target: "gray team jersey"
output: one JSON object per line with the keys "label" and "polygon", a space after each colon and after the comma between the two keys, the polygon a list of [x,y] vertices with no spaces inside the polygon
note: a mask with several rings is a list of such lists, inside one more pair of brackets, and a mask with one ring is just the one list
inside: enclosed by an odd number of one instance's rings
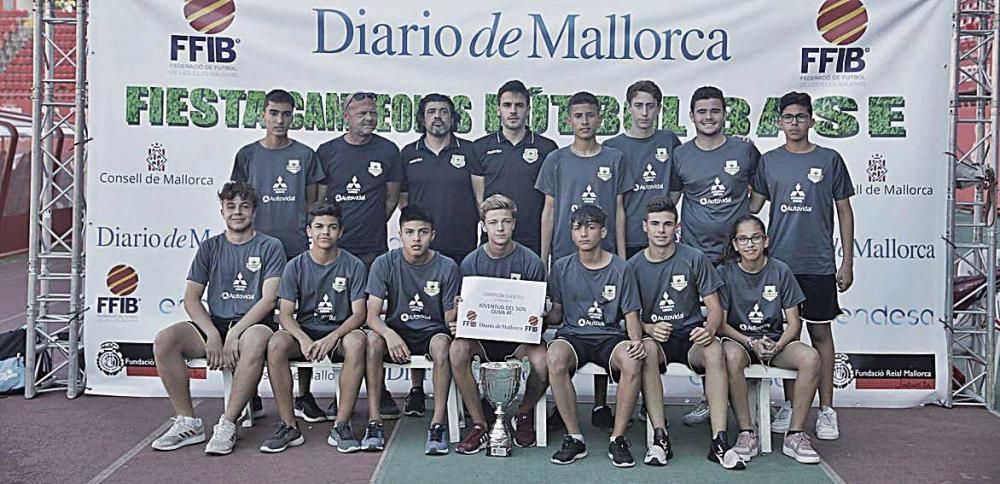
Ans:
{"label": "gray team jersey", "polygon": [[668,195],[673,153],[676,146],[680,145],[679,139],[672,131],[657,130],[648,139],[633,138],[624,133],[606,141],[604,146],[611,146],[623,152],[632,169],[636,179],[630,191],[625,194],[624,201],[626,216],[626,246],[631,247],[646,247],[648,238],[642,228],[646,203],[655,196]]}
{"label": "gray team jersey", "polygon": [[553,303],[562,304],[562,326],[557,332],[557,337],[563,335],[579,336],[623,333],[619,324],[623,319],[625,314],[641,309],[639,297],[631,278],[627,277],[627,262],[614,254],[608,266],[597,270],[588,269],[580,262],[578,254],[572,254],[556,261],[553,265],[548,282],[548,291]]}
{"label": "gray team jersey", "polygon": [[629,274],[637,288],[642,307],[640,317],[641,321],[648,324],[666,322],[673,326],[673,337],[687,338],[693,328],[701,325],[705,320],[701,313],[700,304],[701,299],[718,291],[723,284],[708,258],[698,250],[688,246],[677,244],[675,253],[666,260],[654,263],[647,259],[644,251],[638,253],[628,260]]}
{"label": "gray team jersey", "polygon": [[540,258],[528,248],[514,241],[514,249],[510,254],[498,259],[491,258],[486,252],[485,245],[479,247],[464,258],[461,264],[460,269],[462,276],[476,276],[533,281],[544,281],[544,267]]}
{"label": "gray team jersey", "polygon": [[789,267],[783,262],[770,256],[763,269],[754,275],[741,269],[736,261],[731,261],[719,267],[719,273],[725,284],[721,292],[723,309],[728,310],[727,323],[745,335],[753,337],[767,336],[776,342],[783,332],[784,310],[795,307],[806,299]]}
{"label": "gray team jersey", "polygon": [[288,262],[283,272],[278,293],[280,298],[297,304],[296,318],[300,325],[323,331],[333,331],[352,315],[351,302],[365,298],[366,271],[362,261],[345,250],[341,250],[334,262],[323,265],[316,262],[308,251],[302,253]]}
{"label": "gray team jersey", "polygon": [[237,320],[243,317],[261,297],[263,282],[267,279],[281,276],[286,259],[281,244],[276,238],[258,232],[250,240],[238,245],[229,242],[224,233],[211,237],[200,244],[186,279],[207,286],[207,299],[209,313],[213,319],[228,320]]}
{"label": "gray team jersey", "polygon": [[385,321],[390,328],[417,331],[429,330],[442,327],[447,328],[443,315],[454,307],[454,299],[458,292],[460,281],[459,270],[454,261],[439,253],[435,253],[429,262],[420,266],[411,265],[403,259],[402,249],[394,249],[376,258],[371,268],[366,291],[370,295],[389,301]]}
{"label": "gray team jersey", "polygon": [[245,146],[237,153],[230,180],[248,182],[256,189],[261,199],[256,211],[254,224],[257,229],[280,240],[289,258],[297,255],[308,248],[308,240],[305,229],[307,223],[306,204],[306,185],[324,182],[324,173],[313,149],[293,139],[289,146],[279,149],[267,149],[258,141]]}
{"label": "gray team jersey", "polygon": [[753,145],[736,138],[727,136],[723,144],[711,151],[705,151],[698,147],[693,139],[676,148],[674,155],[670,190],[683,192],[683,205],[681,209],[681,241],[700,250],[714,262],[720,261],[732,226],[736,219],[749,213],[749,185],[756,172],[760,154]]}
{"label": "gray team jersey", "polygon": [[833,216],[835,201],[846,199],[856,194],[844,161],[839,153],[831,149],[818,146],[809,153],[791,153],[783,146],[763,154],[753,185],[753,190],[770,200],[769,224],[768,231],[771,255],[787,262],[794,274],[828,275],[836,273],[833,240]]}
{"label": "gray team jersey", "polygon": [[569,255],[577,250],[571,238],[571,215],[581,204],[595,204],[602,208],[607,215],[608,234],[601,245],[613,254],[616,250],[615,232],[616,222],[616,196],[632,189],[635,179],[623,153],[615,148],[604,146],[597,155],[585,158],[575,155],[568,146],[557,150],[546,156],[534,188],[545,194],[554,197],[555,201],[551,256],[555,259]]}

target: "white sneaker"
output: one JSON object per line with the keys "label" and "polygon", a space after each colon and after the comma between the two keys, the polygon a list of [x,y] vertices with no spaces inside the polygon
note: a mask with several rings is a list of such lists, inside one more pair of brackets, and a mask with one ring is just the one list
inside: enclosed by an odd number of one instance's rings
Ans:
{"label": "white sneaker", "polygon": [[220,416],[219,423],[214,426],[212,437],[206,446],[205,453],[215,455],[225,455],[231,453],[235,445],[236,437],[236,425]]}
{"label": "white sneaker", "polygon": [[760,451],[760,444],[759,439],[756,433],[748,431],[744,431],[739,433],[737,440],[732,449],[735,452],[746,462],[750,462],[753,457],[758,455]]}
{"label": "white sneaker", "polygon": [[771,427],[772,433],[785,434],[788,430],[792,412],[792,403],[786,400],[782,405],[775,415],[772,420]]}
{"label": "white sneaker", "polygon": [[690,426],[701,424],[708,421],[710,409],[707,400],[703,398],[696,407],[686,414],[682,419],[683,423]]}
{"label": "white sneaker", "polygon": [[206,438],[204,431],[202,420],[198,418],[181,416],[177,416],[172,419],[173,423],[169,429],[157,439],[152,442],[152,449],[165,451],[174,450],[189,445],[204,442]]}
{"label": "white sneaker", "polygon": [[835,440],[839,438],[839,429],[837,415],[836,411],[830,407],[822,407],[817,417],[815,429],[816,438],[823,440]]}
{"label": "white sneaker", "polygon": [[810,464],[818,464],[821,460],[818,454],[814,449],[808,436],[802,431],[792,435],[786,435],[783,442],[783,454],[793,458],[799,463]]}

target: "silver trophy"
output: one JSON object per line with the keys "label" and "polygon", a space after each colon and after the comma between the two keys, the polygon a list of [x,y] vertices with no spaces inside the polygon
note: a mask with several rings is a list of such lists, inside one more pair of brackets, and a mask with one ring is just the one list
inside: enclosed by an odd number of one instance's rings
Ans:
{"label": "silver trophy", "polygon": [[482,396],[495,406],[496,420],[489,434],[486,455],[492,457],[511,457],[512,440],[506,424],[505,407],[509,406],[516,398],[519,393],[522,378],[527,376],[530,372],[530,363],[526,357],[520,361],[480,363],[480,359],[477,355],[473,360],[472,370],[480,384]]}

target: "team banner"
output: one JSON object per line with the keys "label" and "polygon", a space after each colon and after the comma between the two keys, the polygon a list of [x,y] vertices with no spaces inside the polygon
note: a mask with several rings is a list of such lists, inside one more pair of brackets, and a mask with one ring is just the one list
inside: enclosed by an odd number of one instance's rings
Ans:
{"label": "team banner", "polygon": [[[530,127],[565,146],[571,139],[567,118],[568,98],[578,90],[592,91],[602,101],[601,139],[623,132],[630,123],[624,98],[627,85],[639,79],[654,79],[664,90],[661,128],[675,131],[685,142],[696,134],[688,115],[691,92],[701,85],[717,85],[728,95],[727,132],[751,137],[763,153],[782,144],[777,99],[790,89],[810,92],[815,104],[814,141],[842,152],[855,186],[856,240],[835,242],[839,250],[851,243],[856,256],[854,286],[840,299],[845,313],[832,323],[837,349],[837,405],[908,406],[943,400],[949,380],[943,327],[944,233],[946,206],[949,53],[952,3],[931,1],[819,0],[714,0],[618,3],[553,1],[522,4],[499,1],[429,0],[405,4],[380,0],[361,2],[235,0],[135,1],[93,3],[90,27],[90,143],[88,177],[86,359],[90,392],[102,394],[163,395],[151,358],[153,337],[160,328],[188,318],[181,304],[187,270],[200,242],[223,229],[216,193],[231,171],[236,151],[264,135],[261,117],[265,92],[278,87],[291,91],[296,100],[292,136],[314,148],[344,131],[342,100],[356,90],[377,92],[378,132],[402,146],[416,139],[415,109],[421,96],[435,91],[453,96],[459,118],[459,136],[472,139],[499,128],[495,92],[504,81],[519,77],[532,89]],[[212,372],[192,381],[194,395],[219,395],[220,376]],[[699,382],[667,382],[668,395],[697,395]],[[400,392],[407,387],[395,372],[389,387]],[[263,192],[263,204],[277,195]]]}

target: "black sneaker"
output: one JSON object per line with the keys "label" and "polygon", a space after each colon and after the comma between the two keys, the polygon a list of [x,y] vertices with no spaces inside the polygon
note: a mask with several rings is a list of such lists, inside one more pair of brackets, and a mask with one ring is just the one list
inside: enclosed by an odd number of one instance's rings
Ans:
{"label": "black sneaker", "polygon": [[546,424],[548,430],[555,430],[563,428],[565,426],[560,413],[557,407],[554,407],[552,412],[548,415],[547,420],[547,426]]}
{"label": "black sneaker", "polygon": [[665,466],[673,456],[668,434],[664,428],[658,428],[654,430],[653,444],[650,445],[644,458],[644,463],[648,465],[661,466]]}
{"label": "black sneaker", "polygon": [[260,451],[266,453],[278,453],[283,451],[290,447],[298,446],[303,444],[305,440],[298,428],[288,426],[283,423],[279,423],[272,435],[265,440],[260,447]]}
{"label": "black sneaker", "polygon": [[391,393],[387,389],[383,388],[382,393],[379,410],[381,418],[385,420],[394,420],[399,418],[401,413]]}
{"label": "black sneaker", "polygon": [[630,444],[624,436],[618,436],[609,445],[608,455],[614,466],[622,468],[633,467],[635,462],[630,450]]}
{"label": "black sneaker", "polygon": [[311,423],[320,422],[329,420],[326,412],[319,407],[311,393],[300,397],[295,397],[294,408],[294,415],[299,418]]}
{"label": "black sneaker", "polygon": [[364,436],[361,443],[361,449],[365,451],[383,451],[385,444],[384,431],[384,425],[380,422],[370,421],[366,427]]}
{"label": "black sneaker", "polygon": [[424,417],[426,409],[425,402],[425,394],[422,388],[412,388],[405,399],[404,412],[405,415],[409,416]]}
{"label": "black sneaker", "polygon": [[552,456],[551,461],[556,464],[570,464],[579,459],[585,458],[587,454],[585,443],[565,434],[561,448]]}
{"label": "black sneaker", "polygon": [[729,446],[726,432],[721,432],[711,441],[710,451],[707,456],[708,460],[720,464],[723,468],[731,470],[745,470],[746,464],[742,458],[733,450]]}
{"label": "black sneaker", "polygon": [[609,430],[614,427],[614,416],[610,408],[605,405],[593,407],[591,418],[592,425],[599,428]]}

